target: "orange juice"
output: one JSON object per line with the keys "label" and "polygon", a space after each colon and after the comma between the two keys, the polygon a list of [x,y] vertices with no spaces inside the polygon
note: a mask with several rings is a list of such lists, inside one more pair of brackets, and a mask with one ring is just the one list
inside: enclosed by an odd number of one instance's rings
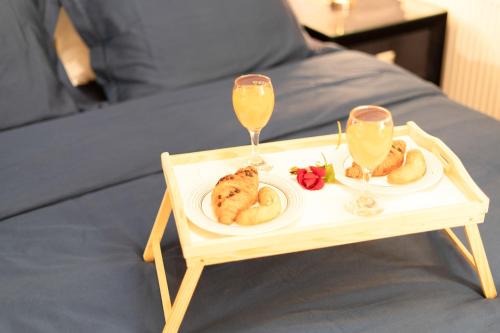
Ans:
{"label": "orange juice", "polygon": [[391,118],[387,113],[382,110],[374,109],[364,109],[350,117],[346,132],[349,151],[354,161],[361,166],[370,170],[374,169],[381,164],[389,152],[391,147],[393,134],[393,127]]}
{"label": "orange juice", "polygon": [[252,131],[257,131],[263,128],[268,123],[274,108],[274,94],[272,86],[268,83],[260,81],[256,81],[252,84],[242,85],[234,88],[232,96],[234,110],[240,123],[246,128]]}

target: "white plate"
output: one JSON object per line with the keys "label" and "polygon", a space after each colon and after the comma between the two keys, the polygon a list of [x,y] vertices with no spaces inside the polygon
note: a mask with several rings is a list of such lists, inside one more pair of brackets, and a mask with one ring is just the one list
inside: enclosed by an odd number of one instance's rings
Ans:
{"label": "white plate", "polygon": [[268,232],[288,225],[298,220],[302,215],[304,202],[301,190],[298,185],[288,179],[277,176],[273,174],[261,173],[259,176],[259,187],[266,185],[276,190],[280,198],[282,206],[282,213],[274,219],[268,222],[252,226],[241,226],[236,224],[226,225],[219,223],[216,218],[211,205],[211,195],[214,184],[206,184],[198,187],[189,194],[185,203],[186,214],[192,223],[205,230],[215,233],[225,235],[253,235]]}
{"label": "white plate", "polygon": [[[369,191],[376,194],[389,195],[401,195],[418,191],[428,188],[439,182],[443,175],[443,169],[442,165],[437,157],[422,147],[418,147],[412,142],[405,140],[407,144],[407,150],[417,148],[423,153],[425,160],[427,169],[425,175],[420,179],[412,183],[401,185],[389,184],[387,181],[387,176],[381,177],[371,177],[368,187]],[[363,185],[361,180],[350,178],[345,175],[345,170],[352,165],[352,158],[348,150],[348,146],[344,143],[336,153],[333,165],[335,170],[336,179],[345,185],[354,189],[361,190]]]}

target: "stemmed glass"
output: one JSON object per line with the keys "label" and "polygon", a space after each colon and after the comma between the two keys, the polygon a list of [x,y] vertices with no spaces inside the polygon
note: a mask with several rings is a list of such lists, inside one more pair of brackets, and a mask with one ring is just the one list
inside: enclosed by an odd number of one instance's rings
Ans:
{"label": "stemmed glass", "polygon": [[393,123],[391,114],[387,109],[377,106],[367,105],[354,108],[350,113],[346,133],[349,151],[354,161],[362,168],[363,174],[363,190],[354,200],[347,204],[346,208],[353,214],[363,216],[371,216],[381,213],[383,209],[377,202],[368,190],[368,185],[372,172],[377,166],[381,164],[388,154],[392,145],[393,131]]}
{"label": "stemmed glass", "polygon": [[268,122],[273,112],[275,99],[272,83],[270,78],[266,76],[258,74],[249,74],[238,77],[234,82],[232,96],[232,100],[235,113],[240,122],[249,132],[251,140],[252,149],[252,153],[250,158],[248,164],[256,167],[260,170],[269,170],[273,167],[265,162],[259,154],[259,148],[258,150],[260,132]]}

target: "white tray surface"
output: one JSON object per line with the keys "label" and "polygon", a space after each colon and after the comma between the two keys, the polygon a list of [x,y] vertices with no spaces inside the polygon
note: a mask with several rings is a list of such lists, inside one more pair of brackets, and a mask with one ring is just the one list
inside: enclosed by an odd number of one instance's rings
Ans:
{"label": "white tray surface", "polygon": [[[341,184],[326,184],[324,188],[318,191],[311,191],[303,190],[305,205],[304,213],[301,219],[287,228],[303,229],[310,226],[322,224],[332,226],[355,222],[363,218],[352,215],[344,209],[345,203],[352,199],[356,192]],[[469,201],[445,174],[442,179],[435,185],[425,190],[401,196],[376,196],[385,209],[381,216],[398,213],[458,204]],[[244,164],[245,160],[240,158],[180,165],[174,166],[174,172],[182,199],[186,200],[192,190],[202,183],[207,183],[215,184],[219,178],[229,173],[233,173]],[[271,172],[294,180],[294,176],[289,175],[289,169],[292,165],[303,167],[322,161],[321,152],[327,157],[328,161],[332,161],[336,150],[334,145],[330,145],[261,155],[274,167]],[[200,244],[215,239],[235,236],[222,236],[203,231],[190,223],[190,237],[193,245]],[[405,141],[413,143],[409,137],[403,137]]]}

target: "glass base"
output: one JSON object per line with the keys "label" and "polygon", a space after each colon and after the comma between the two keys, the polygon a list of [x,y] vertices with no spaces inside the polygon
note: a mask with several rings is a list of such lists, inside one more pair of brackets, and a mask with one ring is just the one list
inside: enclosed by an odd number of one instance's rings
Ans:
{"label": "glass base", "polygon": [[262,157],[258,156],[254,156],[247,161],[247,165],[255,167],[257,170],[262,171],[269,171],[273,169],[272,165],[268,164]]}
{"label": "glass base", "polygon": [[363,194],[357,197],[345,206],[346,210],[355,215],[362,216],[373,216],[382,213],[383,209],[375,200],[374,198],[368,195]]}

